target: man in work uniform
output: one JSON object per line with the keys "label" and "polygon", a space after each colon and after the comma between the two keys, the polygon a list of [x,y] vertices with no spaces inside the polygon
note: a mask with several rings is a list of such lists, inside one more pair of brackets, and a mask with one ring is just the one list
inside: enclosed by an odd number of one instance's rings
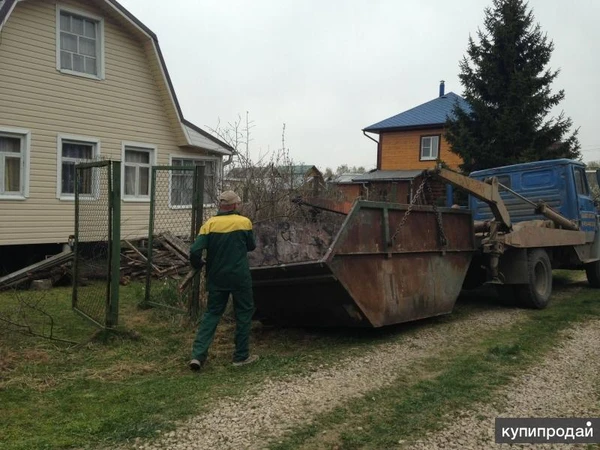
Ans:
{"label": "man in work uniform", "polygon": [[219,212],[202,226],[197,237],[190,250],[190,264],[196,269],[201,269],[203,265],[202,254],[203,250],[207,250],[206,263],[206,270],[208,297],[207,308],[202,318],[192,349],[192,359],[189,364],[191,370],[198,371],[206,361],[209,347],[212,341],[218,324],[225,310],[230,293],[232,295],[236,326],[234,339],[235,347],[233,362],[235,366],[247,364],[256,361],[259,357],[249,354],[249,338],[254,305],[252,291],[252,283],[247,254],[256,247],[250,219],[240,215],[238,209],[241,203],[239,196],[232,191],[225,191],[220,195]]}

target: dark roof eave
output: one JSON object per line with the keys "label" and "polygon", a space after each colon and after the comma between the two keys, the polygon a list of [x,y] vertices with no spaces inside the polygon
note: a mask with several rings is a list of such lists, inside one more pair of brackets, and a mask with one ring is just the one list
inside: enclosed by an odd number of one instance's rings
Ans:
{"label": "dark roof eave", "polygon": [[205,137],[209,139],[232,152],[235,152],[235,149],[230,145],[226,143],[207,132],[202,129],[196,125],[190,122],[186,119],[182,118],[182,123],[196,131]]}
{"label": "dark roof eave", "polygon": [[114,0],[106,0],[109,2],[124,15],[127,17],[139,27],[146,33],[158,44],[158,39],[155,33],[153,32],[122,5],[118,1]]}
{"label": "dark roof eave", "polygon": [[389,182],[408,181],[413,180],[422,175],[416,175],[412,177],[394,177],[380,178],[368,179],[362,180],[358,179],[354,182],[359,183],[372,183],[385,182]]}
{"label": "dark roof eave", "polygon": [[445,125],[445,121],[444,123],[430,124],[421,125],[415,126],[395,127],[375,128],[366,128],[361,131],[381,134],[381,132],[407,131],[424,130],[434,129],[439,128],[443,128]]}
{"label": "dark roof eave", "polygon": [[4,21],[8,13],[8,11],[12,9],[12,7],[16,1],[17,0],[7,0],[4,4],[0,9],[0,23],[1,25]]}

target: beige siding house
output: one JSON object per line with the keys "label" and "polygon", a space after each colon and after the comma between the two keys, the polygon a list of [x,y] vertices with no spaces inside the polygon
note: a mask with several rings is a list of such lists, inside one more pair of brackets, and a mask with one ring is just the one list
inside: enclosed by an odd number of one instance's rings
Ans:
{"label": "beige siding house", "polygon": [[74,163],[84,160],[109,159],[122,161],[122,193],[123,238],[147,234],[149,203],[148,177],[151,165],[188,164],[203,161],[209,174],[206,181],[216,183],[225,157],[231,154],[232,148],[184,119],[159,48],[157,36],[114,0],[0,0],[0,246],[19,244],[64,243],[74,230]]}

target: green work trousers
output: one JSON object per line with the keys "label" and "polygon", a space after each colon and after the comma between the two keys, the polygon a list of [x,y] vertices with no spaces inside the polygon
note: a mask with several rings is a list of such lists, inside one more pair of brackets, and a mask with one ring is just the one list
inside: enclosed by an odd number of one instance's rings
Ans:
{"label": "green work trousers", "polygon": [[235,349],[233,357],[234,362],[242,361],[248,358],[249,354],[249,340],[251,325],[251,321],[254,311],[252,288],[234,291],[216,290],[209,291],[208,296],[207,308],[202,318],[193,346],[192,353],[193,358],[204,362],[207,358],[208,350],[213,340],[217,326],[226,308],[230,293],[232,294],[235,319],[236,323],[235,333],[234,337]]}

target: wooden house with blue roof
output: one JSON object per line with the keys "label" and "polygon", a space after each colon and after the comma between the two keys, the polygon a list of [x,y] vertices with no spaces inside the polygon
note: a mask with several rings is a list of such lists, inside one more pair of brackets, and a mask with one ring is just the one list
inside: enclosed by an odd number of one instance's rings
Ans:
{"label": "wooden house with blue roof", "polygon": [[[456,103],[465,110],[470,110],[469,104],[460,96],[452,92],[445,93],[444,81],[440,81],[439,96],[434,99],[396,115],[364,128],[363,133],[378,143],[377,162],[377,170],[415,170],[433,167],[437,161],[442,161],[452,168],[457,169],[462,162],[461,158],[450,151],[450,147],[444,136],[444,126]],[[375,139],[365,133],[377,134],[380,139]]]}
{"label": "wooden house with blue roof", "polygon": [[[437,98],[364,128],[363,133],[378,144],[376,169],[368,173],[353,177],[351,181],[338,186],[338,190],[343,193],[346,200],[358,197],[374,200],[409,203],[420,181],[420,175],[424,169],[433,168],[438,161],[442,161],[451,168],[458,169],[462,161],[460,157],[450,151],[450,147],[444,136],[444,127],[456,104],[465,110],[470,110],[469,104],[460,96],[452,92],[445,93],[445,83],[441,81]],[[451,191],[447,191],[443,183],[433,181],[432,186],[437,198],[442,199],[449,207],[452,203]],[[377,139],[366,133],[379,135]]]}

